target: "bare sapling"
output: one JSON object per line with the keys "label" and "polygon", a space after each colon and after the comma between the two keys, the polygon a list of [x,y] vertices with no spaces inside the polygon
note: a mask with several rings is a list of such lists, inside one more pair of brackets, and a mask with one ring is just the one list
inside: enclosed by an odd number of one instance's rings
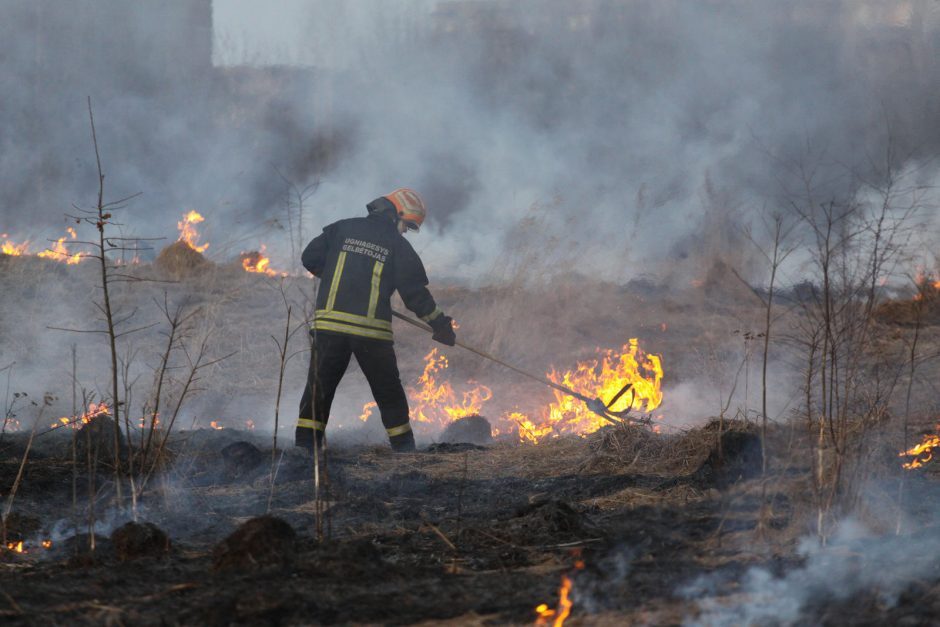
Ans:
{"label": "bare sapling", "polygon": [[[288,222],[292,260],[294,264],[300,256],[298,252],[303,250],[305,245],[304,224],[305,205],[318,189],[320,184],[320,178],[305,186],[301,186],[289,179],[275,167],[275,171],[285,184],[285,210]],[[294,216],[296,212],[296,233]]]}
{"label": "bare sapling", "polygon": [[[888,410],[905,365],[878,347],[878,331],[874,314],[879,297],[879,286],[904,259],[903,254],[912,231],[910,220],[921,207],[918,187],[904,187],[889,167],[884,186],[862,185],[846,198],[819,204],[813,200],[811,181],[807,181],[806,199],[791,202],[793,210],[808,231],[812,241],[807,248],[817,283],[800,299],[803,316],[798,342],[802,345],[807,362],[805,407],[812,434],[813,492],[816,497],[816,528],[820,543],[825,543],[835,522],[858,507],[871,467],[865,462],[870,430],[888,418]],[[870,202],[870,190],[880,194],[881,202]]]}
{"label": "bare sapling", "polygon": [[[149,423],[141,432],[141,455],[139,466],[142,470],[146,468],[154,446],[154,436],[159,419],[162,398],[169,365],[172,354],[182,339],[181,335],[185,332],[186,324],[201,311],[196,309],[184,315],[184,307],[180,304],[171,314],[167,295],[165,291],[163,304],[156,302],[168,325],[168,329],[165,333],[167,341],[158,366],[156,370],[154,388],[148,409],[145,413],[149,418]],[[143,439],[146,431],[146,440]]]}
{"label": "bare sapling", "polygon": [[130,490],[132,519],[137,522],[138,518],[138,496],[135,483],[134,447],[130,417],[130,411],[133,399],[133,388],[140,375],[131,380],[130,371],[137,352],[129,348],[126,355],[121,361],[121,367],[123,386],[123,396],[125,404],[124,418],[125,428],[125,437],[128,454],[127,459],[127,474]]}
{"label": "bare sapling", "polygon": [[[39,410],[37,418],[33,422],[28,440],[15,478],[6,501],[2,515],[2,521],[0,521],[0,541],[4,547],[7,545],[7,521],[12,509],[18,489],[22,479],[36,433],[37,427],[41,421],[46,408],[56,400],[53,396],[47,393],[43,397]],[[33,406],[39,404],[32,402]]]}
{"label": "bare sapling", "polygon": [[300,353],[288,354],[290,340],[299,327],[291,329],[293,307],[288,301],[282,279],[279,283],[279,290],[286,312],[286,318],[283,338],[279,339],[272,335],[271,337],[276,346],[279,360],[278,379],[276,394],[274,417],[274,427],[272,441],[271,479],[266,511],[270,512],[274,496],[277,467],[279,463],[278,450],[278,435],[280,423],[280,405],[282,397],[284,378],[287,364],[291,358]]}
{"label": "bare sapling", "polygon": [[[914,281],[917,294],[914,300],[914,327],[909,344],[908,361],[908,376],[905,394],[904,411],[902,422],[902,446],[905,451],[909,449],[909,434],[911,410],[911,404],[917,365],[917,353],[923,320],[929,296],[928,290],[932,289],[927,280],[919,281]],[[902,531],[904,506],[904,496],[907,473],[901,473],[898,485],[897,506],[897,515],[895,527],[895,534],[900,535]]]}
{"label": "bare sapling", "polygon": [[778,274],[782,265],[797,248],[787,244],[796,223],[787,224],[783,214],[776,212],[771,215],[769,220],[763,216],[765,230],[770,238],[769,251],[764,249],[748,229],[744,232],[768,264],[769,276],[766,298],[762,297],[764,320],[763,330],[758,336],[762,341],[761,372],[761,409],[760,414],[761,466],[761,514],[758,526],[758,533],[763,533],[770,513],[767,498],[767,481],[768,459],[767,433],[769,416],[768,403],[768,370],[774,318],[774,300]]}
{"label": "bare sapling", "polygon": [[11,384],[12,374],[16,361],[0,370],[7,373],[7,378],[3,410],[2,424],[0,424],[0,445],[2,445],[4,438],[9,426],[11,426],[16,418],[16,405],[22,399],[28,398],[25,393],[14,392],[11,397]]}
{"label": "bare sapling", "polygon": [[160,466],[166,451],[167,444],[185,401],[190,393],[195,391],[194,385],[198,382],[200,373],[203,369],[218,363],[236,354],[233,352],[219,358],[207,360],[207,355],[210,337],[208,332],[198,344],[198,348],[194,355],[185,343],[180,343],[180,348],[188,363],[188,374],[181,387],[168,422],[157,444],[151,459],[138,488],[138,493],[142,494],[153,475]]}
{"label": "bare sapling", "polygon": [[113,464],[116,502],[119,508],[123,507],[123,485],[122,474],[125,468],[121,458],[121,412],[127,409],[121,392],[119,359],[117,342],[122,337],[148,328],[152,325],[128,329],[122,328],[136,315],[136,309],[124,314],[115,307],[112,285],[117,281],[140,280],[135,277],[113,273],[111,257],[127,248],[132,242],[135,250],[140,250],[139,244],[143,238],[128,238],[111,235],[108,230],[112,226],[121,227],[114,219],[114,214],[126,207],[127,202],[141,194],[134,194],[109,203],[105,201],[105,175],[103,171],[90,96],[87,102],[91,134],[97,173],[97,199],[93,209],[83,209],[73,205],[79,215],[67,215],[78,224],[88,224],[96,229],[98,237],[91,241],[74,240],[66,244],[89,246],[93,251],[83,256],[97,260],[100,268],[100,279],[101,301],[93,303],[102,316],[103,329],[66,329],[58,327],[48,327],[53,329],[81,333],[99,333],[107,336],[110,361],[110,413],[113,420]]}

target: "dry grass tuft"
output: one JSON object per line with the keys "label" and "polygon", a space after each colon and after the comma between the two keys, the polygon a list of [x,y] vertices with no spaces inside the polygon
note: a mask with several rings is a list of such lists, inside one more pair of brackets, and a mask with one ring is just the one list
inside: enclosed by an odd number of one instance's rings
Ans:
{"label": "dry grass tuft", "polygon": [[183,241],[177,241],[161,250],[155,261],[154,265],[158,271],[173,278],[178,279],[197,275],[208,269],[212,264],[200,253]]}
{"label": "dry grass tuft", "polygon": [[885,324],[910,327],[921,325],[940,325],[940,291],[933,288],[927,288],[924,293],[925,299],[921,301],[915,299],[901,300],[889,300],[878,305],[875,309],[874,314],[876,319]]}
{"label": "dry grass tuft", "polygon": [[[627,470],[641,474],[669,477],[683,476],[696,472],[719,456],[719,440],[725,444],[736,440],[738,436],[755,437],[755,427],[740,421],[726,420],[721,424],[715,419],[704,426],[680,433],[664,435],[655,433],[642,426],[627,424],[599,431],[591,445],[594,457],[585,464],[598,471]],[[741,451],[725,451],[726,454],[735,455]]]}

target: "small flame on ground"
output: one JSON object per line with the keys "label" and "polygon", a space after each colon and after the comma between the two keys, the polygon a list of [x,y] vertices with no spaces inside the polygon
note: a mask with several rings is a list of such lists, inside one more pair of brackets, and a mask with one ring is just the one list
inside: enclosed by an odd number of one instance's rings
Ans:
{"label": "small flame on ground", "polygon": [[[483,405],[492,398],[492,391],[487,387],[472,381],[468,382],[468,389],[458,393],[447,380],[442,380],[442,376],[449,366],[448,359],[434,348],[425,357],[425,367],[417,386],[408,386],[406,390],[411,408],[411,418],[413,423],[436,425],[442,427],[457,419],[481,413]],[[366,421],[376,406],[375,402],[368,402],[364,407],[359,419]]]}
{"label": "small flame on ground", "polygon": [[209,426],[213,429],[218,430],[222,430],[225,428],[217,421],[211,421]]}
{"label": "small flame on ground", "polygon": [[200,214],[194,210],[191,210],[183,216],[183,220],[177,223],[180,233],[178,241],[183,241],[196,251],[202,253],[209,247],[209,243],[198,245],[199,235],[194,225],[202,222],[206,219]]}
{"label": "small flame on ground", "polygon": [[[913,457],[912,461],[902,464],[903,469],[910,470],[922,467],[931,461],[933,457],[933,449],[940,446],[940,435],[934,434],[929,434],[924,436],[923,440],[918,444],[905,451],[898,454],[899,457]],[[937,429],[940,430],[940,424]]]}
{"label": "small flame on ground", "polygon": [[[8,542],[6,545],[7,550],[20,554],[28,554],[29,550],[23,540],[16,542]],[[52,548],[53,542],[50,540],[42,540],[40,544],[42,548],[47,550]]]}
{"label": "small flame on ground", "polygon": [[142,429],[149,427],[152,419],[154,427],[160,426],[161,422],[159,417],[159,413],[155,416],[142,416],[139,420],[138,427]]}
{"label": "small flame on ground", "polygon": [[914,281],[917,292],[912,299],[915,301],[922,301],[926,295],[929,298],[937,295],[937,292],[940,292],[940,276],[935,277],[930,273],[926,272],[923,268],[919,268],[916,273]]}
{"label": "small flame on ground", "polygon": [[60,237],[52,247],[38,253],[38,257],[51,259],[73,265],[81,262],[87,255],[84,253],[71,253],[64,243],[68,239],[74,240],[78,237],[74,228],[67,227],[68,236]]}
{"label": "small flame on ground", "polygon": [[7,432],[16,432],[20,431],[21,427],[21,423],[17,419],[11,418],[5,418],[3,426],[3,430]]}
{"label": "small flame on ground", "polygon": [[49,426],[53,429],[65,426],[69,426],[73,429],[80,429],[84,425],[89,423],[95,418],[101,415],[110,414],[109,407],[104,403],[97,404],[90,402],[88,410],[79,417],[61,417]]}
{"label": "small flame on ground", "polygon": [[29,242],[26,241],[21,244],[16,244],[8,239],[7,233],[0,235],[5,241],[0,246],[0,252],[10,256],[20,256],[25,254],[28,252]]}
{"label": "small flame on ground", "polygon": [[253,420],[249,419],[245,421],[245,425],[247,430],[254,430],[255,428],[255,424]]}
{"label": "small flame on ground", "polygon": [[26,553],[23,540],[16,542],[11,542],[7,544],[7,549],[16,553],[21,553],[19,554]]}
{"label": "small flame on ground", "polygon": [[[552,625],[552,627],[562,627],[565,621],[570,615],[573,604],[570,595],[573,585],[571,578],[566,575],[562,575],[561,584],[559,588],[559,600],[556,608],[552,609],[546,604],[540,604],[535,609],[537,616],[535,625]],[[584,569],[585,565],[584,561],[580,558],[580,550],[575,553],[577,558],[574,564],[575,570],[580,570]]]}
{"label": "small flame on ground", "polygon": [[261,245],[260,250],[255,252],[245,253],[242,254],[242,263],[243,269],[247,272],[264,274],[268,276],[288,276],[288,272],[282,272],[274,270],[269,267],[271,262],[270,258],[265,255],[266,249],[266,245]]}

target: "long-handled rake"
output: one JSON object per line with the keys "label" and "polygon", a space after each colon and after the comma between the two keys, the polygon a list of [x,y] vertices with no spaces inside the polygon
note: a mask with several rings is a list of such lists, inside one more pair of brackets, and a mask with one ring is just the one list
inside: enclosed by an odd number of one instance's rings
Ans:
{"label": "long-handled rake", "polygon": [[[541,384],[548,386],[566,395],[582,400],[590,410],[605,419],[615,424],[626,421],[631,410],[635,394],[631,382],[624,385],[606,404],[602,399],[589,397],[543,377],[527,372],[492,355],[458,340],[456,345],[477,355],[498,364]],[[433,329],[429,325],[393,310],[394,316],[422,330],[433,333]],[[630,403],[623,410],[614,410],[610,408],[629,391],[631,395]]]}

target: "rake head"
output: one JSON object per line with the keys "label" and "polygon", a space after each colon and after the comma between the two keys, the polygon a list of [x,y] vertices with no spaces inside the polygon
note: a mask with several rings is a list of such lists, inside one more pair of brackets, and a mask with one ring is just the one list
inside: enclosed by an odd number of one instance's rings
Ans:
{"label": "rake head", "polygon": [[633,398],[624,410],[612,410],[611,408],[627,391],[631,391],[632,396],[635,398],[635,393],[632,389],[632,384],[628,383],[615,395],[611,399],[609,402],[605,403],[599,398],[589,399],[585,397],[584,401],[589,409],[600,416],[612,422],[623,422],[632,409]]}

